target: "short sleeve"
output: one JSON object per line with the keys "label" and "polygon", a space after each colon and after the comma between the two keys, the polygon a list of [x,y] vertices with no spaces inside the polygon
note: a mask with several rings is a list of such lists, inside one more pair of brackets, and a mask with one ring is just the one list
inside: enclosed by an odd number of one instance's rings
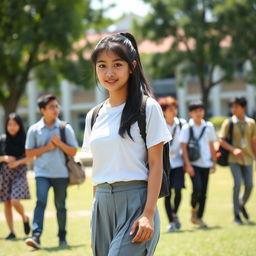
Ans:
{"label": "short sleeve", "polygon": [[217,138],[213,124],[211,122],[207,122],[207,127],[209,130],[209,134],[208,132],[209,137],[209,141],[213,142],[217,141]]}
{"label": "short sleeve", "polygon": [[149,148],[162,142],[166,143],[166,142],[170,141],[172,137],[169,131],[161,108],[157,101],[152,98],[148,98],[147,100],[146,109],[146,136],[147,148]]}
{"label": "short sleeve", "polygon": [[90,153],[90,142],[91,126],[91,122],[92,114],[93,110],[90,110],[86,116],[85,123],[84,137],[83,138],[82,151],[85,152]]}
{"label": "short sleeve", "polygon": [[25,149],[35,149],[36,147],[35,131],[33,128],[33,126],[31,126],[28,131],[27,133],[25,145]]}
{"label": "short sleeve", "polygon": [[220,132],[219,133],[219,137],[223,139],[227,138],[228,136],[229,119],[228,119],[224,120],[224,121],[221,126]]}
{"label": "short sleeve", "polygon": [[65,126],[65,130],[66,144],[67,144],[72,147],[77,148],[78,146],[78,145],[74,131],[70,124],[68,124]]}
{"label": "short sleeve", "polygon": [[188,143],[189,137],[189,126],[190,125],[186,124],[182,127],[180,134],[180,143]]}

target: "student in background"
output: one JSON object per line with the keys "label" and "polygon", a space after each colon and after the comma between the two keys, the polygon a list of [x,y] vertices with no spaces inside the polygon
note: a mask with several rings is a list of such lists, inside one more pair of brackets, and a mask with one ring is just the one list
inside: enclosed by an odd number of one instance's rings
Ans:
{"label": "student in background", "polygon": [[5,128],[6,136],[1,136],[1,143],[4,149],[0,158],[0,201],[4,202],[4,211],[6,219],[10,233],[6,238],[8,240],[15,239],[16,235],[14,229],[13,217],[13,213],[12,208],[16,210],[22,218],[24,228],[24,232],[27,236],[30,231],[29,219],[25,212],[24,208],[20,201],[22,199],[30,199],[30,195],[29,190],[27,179],[27,170],[26,163],[32,160],[31,158],[25,157],[25,145],[26,135],[22,120],[17,114],[12,113],[8,116]]}
{"label": "student in background", "polygon": [[[237,97],[231,100],[231,111],[233,115],[231,119],[226,119],[223,123],[220,132],[219,139],[221,146],[230,151],[229,157],[228,159],[232,174],[234,182],[233,193],[233,203],[234,219],[234,223],[239,224],[244,224],[240,216],[241,212],[243,216],[248,222],[249,218],[249,215],[245,206],[250,196],[253,186],[253,161],[256,155],[256,127],[255,122],[253,119],[246,116],[246,111],[247,101],[245,97]],[[232,146],[224,139],[228,137],[230,121],[233,122],[233,127]],[[243,181],[244,186],[244,190],[241,196],[240,193],[240,189]]]}
{"label": "student in background", "polygon": [[[217,139],[212,123],[204,121],[205,111],[205,107],[201,101],[194,101],[189,104],[189,114],[191,118],[187,124],[183,126],[181,133],[180,139],[182,146],[183,155],[185,164],[185,171],[190,175],[192,183],[193,189],[191,200],[191,222],[202,227],[207,227],[206,223],[202,219],[204,214],[206,198],[209,175],[211,167],[213,172],[215,171],[215,166],[216,158],[215,154],[214,143]],[[200,154],[200,158],[195,161],[190,161],[188,153],[187,147],[190,137],[190,129],[192,129],[195,138],[199,140]]]}
{"label": "student in background", "polygon": [[66,226],[67,216],[66,203],[68,180],[68,172],[64,153],[70,156],[75,156],[78,146],[72,126],[68,124],[65,126],[66,142],[61,141],[60,136],[60,122],[59,118],[60,111],[59,104],[56,97],[50,93],[46,95],[42,95],[38,100],[38,105],[42,118],[36,123],[29,128],[26,143],[26,154],[30,157],[36,157],[34,165],[36,184],[36,194],[37,198],[32,227],[32,236],[25,241],[27,245],[37,249],[41,248],[40,237],[43,231],[44,214],[47,202],[48,194],[50,188],[53,187],[54,197],[54,201],[57,212],[59,246],[67,246],[66,233]]}
{"label": "student in background", "polygon": [[[169,223],[167,230],[168,232],[172,232],[176,230],[181,228],[181,224],[177,213],[182,199],[181,191],[184,187],[184,171],[183,166],[184,164],[180,140],[180,134],[182,126],[187,122],[183,119],[179,119],[177,116],[177,112],[178,103],[176,99],[170,96],[162,98],[159,98],[158,101],[163,111],[164,116],[169,130],[172,135],[172,139],[169,143],[170,147],[170,156],[171,174],[170,178],[171,186],[170,196],[165,197],[165,209],[168,217]],[[172,195],[174,191],[174,196]]]}

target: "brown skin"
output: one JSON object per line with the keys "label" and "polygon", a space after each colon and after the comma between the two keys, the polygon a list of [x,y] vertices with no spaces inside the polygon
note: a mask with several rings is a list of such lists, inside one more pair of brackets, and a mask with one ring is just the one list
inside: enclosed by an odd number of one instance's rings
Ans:
{"label": "brown skin", "polygon": [[[192,166],[188,156],[187,145],[187,143],[181,143],[183,155],[183,157],[185,165],[185,172],[186,172],[191,176],[193,177],[195,174],[194,168]],[[203,108],[199,108],[189,112],[190,117],[194,120],[195,124],[200,125],[201,125],[203,119],[205,115],[205,111]],[[214,173],[216,170],[216,153],[215,151],[213,142],[209,142],[210,152],[211,152],[211,156],[213,163],[211,169],[212,167],[212,171],[210,172]]]}

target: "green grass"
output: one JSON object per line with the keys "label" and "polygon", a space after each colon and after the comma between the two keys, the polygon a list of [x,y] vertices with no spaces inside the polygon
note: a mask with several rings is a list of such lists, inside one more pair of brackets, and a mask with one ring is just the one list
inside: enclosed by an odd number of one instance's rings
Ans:
{"label": "green grass", "polygon": [[[156,256],[251,256],[256,255],[256,227],[253,221],[256,221],[255,193],[253,193],[248,204],[248,210],[251,215],[252,223],[241,226],[232,225],[232,179],[228,168],[219,168],[216,173],[210,177],[210,181],[205,215],[204,219],[210,227],[204,230],[196,228],[189,223],[190,211],[189,202],[190,198],[191,188],[190,180],[186,177],[186,188],[183,192],[183,198],[181,207],[179,213],[183,226],[180,232],[172,233],[166,233],[167,219],[164,211],[162,198],[158,202],[161,218],[161,237],[155,255]],[[45,218],[44,231],[41,240],[43,249],[36,251],[30,248],[25,245],[21,221],[15,221],[15,227],[18,238],[16,241],[5,241],[4,237],[9,233],[5,221],[0,221],[0,256],[44,256],[53,255],[70,256],[91,255],[90,244],[90,216],[79,216],[80,211],[90,211],[92,199],[92,190],[90,178],[85,185],[78,187],[74,186],[69,188],[67,206],[69,211],[68,226],[68,237],[69,247],[60,249],[58,246],[57,231],[57,226],[53,201],[53,196],[52,191],[50,191],[47,208],[47,212],[54,213],[54,216]],[[30,179],[30,186],[33,200],[23,201],[26,209],[31,217],[33,211],[35,200],[35,191],[33,179]],[[0,213],[3,213],[3,205],[0,203]],[[77,216],[72,216],[71,211]]]}

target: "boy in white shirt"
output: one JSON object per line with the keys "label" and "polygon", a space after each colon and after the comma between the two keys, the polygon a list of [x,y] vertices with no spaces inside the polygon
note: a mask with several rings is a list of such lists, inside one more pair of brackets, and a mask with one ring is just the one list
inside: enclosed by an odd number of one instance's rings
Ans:
{"label": "boy in white shirt", "polygon": [[[200,226],[201,227],[208,227],[202,219],[204,211],[206,199],[207,188],[210,169],[211,167],[214,173],[215,169],[215,161],[216,161],[214,145],[213,144],[217,139],[212,123],[207,122],[203,119],[205,115],[205,109],[203,103],[200,101],[194,101],[189,104],[189,114],[191,118],[188,124],[183,127],[181,132],[180,141],[182,145],[183,156],[185,164],[185,171],[190,175],[192,183],[193,189],[191,200],[192,211],[191,220],[192,223]],[[198,159],[191,161],[189,157],[188,150],[188,143],[191,138],[191,132],[193,132],[194,138],[198,140],[199,146],[200,155]]]}

